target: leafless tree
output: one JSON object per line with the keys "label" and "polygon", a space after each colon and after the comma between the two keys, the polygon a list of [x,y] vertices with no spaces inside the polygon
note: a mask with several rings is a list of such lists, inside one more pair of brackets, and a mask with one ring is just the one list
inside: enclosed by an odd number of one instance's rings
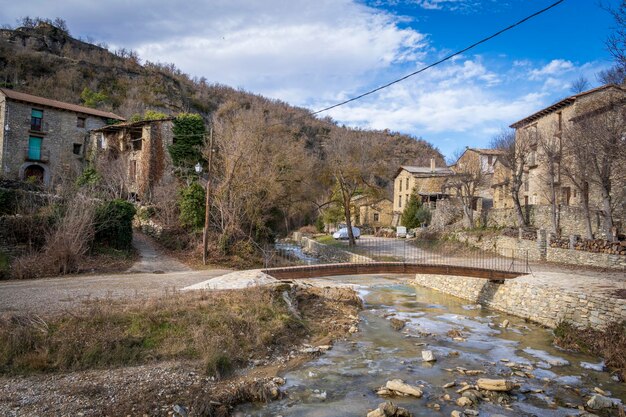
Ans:
{"label": "leafless tree", "polygon": [[605,85],[610,84],[620,85],[626,83],[626,69],[619,66],[614,66],[606,70],[602,70],[596,74],[596,77],[599,82]]}
{"label": "leafless tree", "polygon": [[592,111],[583,114],[573,119],[573,125],[570,132],[575,141],[580,141],[587,154],[583,160],[589,181],[599,189],[601,196],[601,207],[603,212],[605,235],[610,238],[615,236],[614,219],[615,204],[623,204],[624,198],[624,184],[626,184],[626,138],[624,124],[626,120],[626,108],[621,100],[614,101],[609,100],[606,104]]}
{"label": "leafless tree", "polygon": [[570,91],[574,94],[578,94],[588,90],[590,85],[588,79],[582,75],[581,74],[578,78],[573,81],[570,85]]}
{"label": "leafless tree", "polygon": [[375,143],[365,143],[368,139],[358,131],[339,127],[332,129],[325,145],[327,169],[327,181],[333,184],[338,192],[338,199],[343,211],[347,229],[349,245],[354,246],[356,242],[352,228],[352,198],[358,194],[365,193],[370,193],[377,188],[376,177],[381,168],[379,159],[380,153]]}
{"label": "leafless tree", "polygon": [[508,129],[502,131],[492,139],[491,144],[492,148],[505,152],[499,157],[504,165],[511,170],[510,187],[511,196],[514,203],[517,219],[517,224],[521,226],[528,226],[528,220],[523,212],[520,198],[520,194],[523,183],[524,175],[524,167],[528,164],[531,153],[531,147],[532,139],[527,137],[527,131],[521,129],[518,134],[519,138],[516,141],[516,133],[512,130]]}
{"label": "leafless tree", "polygon": [[574,126],[568,125],[564,130],[563,153],[563,159],[561,167],[563,174],[578,192],[580,196],[581,206],[585,219],[586,239],[593,239],[593,232],[591,220],[590,195],[590,184],[592,180],[593,173],[592,168],[592,154],[591,149],[594,149],[594,144],[590,142],[591,136],[578,126]]}
{"label": "leafless tree", "polygon": [[561,135],[546,135],[538,132],[534,132],[539,150],[538,156],[541,169],[539,173],[539,177],[543,184],[547,184],[548,188],[544,190],[544,194],[550,205],[550,214],[552,226],[552,233],[558,236],[560,233],[560,217],[559,197],[561,168],[562,146]]}
{"label": "leafless tree", "polygon": [[465,228],[470,228],[474,227],[474,207],[478,189],[485,183],[485,176],[481,164],[479,155],[465,152],[463,156],[459,156],[453,167],[454,175],[449,178],[446,182],[446,187],[456,191],[456,195],[461,202],[463,208]]}
{"label": "leafless tree", "polygon": [[606,42],[607,48],[613,57],[617,65],[622,69],[626,69],[626,0],[622,0],[618,7],[604,7],[613,16],[615,23],[614,31],[608,38]]}

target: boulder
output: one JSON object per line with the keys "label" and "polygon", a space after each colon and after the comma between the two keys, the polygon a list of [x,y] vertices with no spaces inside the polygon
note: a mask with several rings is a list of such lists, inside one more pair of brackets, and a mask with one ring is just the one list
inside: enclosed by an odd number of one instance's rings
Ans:
{"label": "boulder", "polygon": [[433,352],[430,350],[424,350],[420,353],[422,353],[422,357],[423,361],[427,362],[431,362],[436,361],[436,359]]}
{"label": "boulder", "polygon": [[412,414],[408,410],[401,407],[396,406],[391,402],[387,402],[379,404],[378,408],[368,413],[366,417],[412,417]]}
{"label": "boulder", "polygon": [[473,403],[471,399],[467,397],[463,396],[456,400],[456,404],[461,407],[467,407],[473,405]]}
{"label": "boulder", "polygon": [[506,392],[510,391],[514,388],[514,384],[512,382],[505,379],[495,379],[481,378],[477,380],[477,385],[479,389],[491,391],[501,391]]}
{"label": "boulder", "polygon": [[603,396],[598,394],[599,395],[594,395],[588,400],[587,405],[590,409],[598,410],[607,408],[611,408],[615,405],[618,400],[615,400],[611,398]]}
{"label": "boulder", "polygon": [[453,410],[451,413],[451,417],[463,417],[466,415],[462,412],[457,410]]}
{"label": "boulder", "polygon": [[405,321],[395,318],[392,317],[390,320],[391,326],[394,330],[398,331],[402,330],[405,326]]}
{"label": "boulder", "polygon": [[385,388],[392,391],[402,394],[418,398],[422,398],[423,392],[419,388],[405,383],[402,379],[395,379],[386,382]]}

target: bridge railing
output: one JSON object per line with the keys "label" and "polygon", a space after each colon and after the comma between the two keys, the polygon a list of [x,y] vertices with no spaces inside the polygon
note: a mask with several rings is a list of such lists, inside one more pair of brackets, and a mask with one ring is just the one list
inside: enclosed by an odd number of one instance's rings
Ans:
{"label": "bridge railing", "polygon": [[498,253],[483,251],[456,241],[440,240],[434,241],[415,239],[395,239],[364,236],[358,240],[354,246],[350,246],[347,241],[336,241],[325,238],[320,242],[305,237],[297,244],[290,245],[286,244],[264,249],[265,268],[318,264],[342,263],[363,264],[378,262],[400,262],[409,264],[454,266],[489,270],[513,272],[524,274],[530,272],[527,252],[522,249],[500,249]]}

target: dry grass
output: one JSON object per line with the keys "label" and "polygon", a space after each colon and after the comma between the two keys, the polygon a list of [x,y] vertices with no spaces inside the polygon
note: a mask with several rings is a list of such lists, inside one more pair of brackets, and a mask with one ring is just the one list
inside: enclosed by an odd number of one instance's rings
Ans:
{"label": "dry grass", "polygon": [[568,322],[561,322],[554,331],[556,345],[565,349],[570,349],[597,356],[604,358],[607,367],[617,372],[621,381],[626,381],[626,321],[619,323],[615,322],[610,324],[604,331],[588,328],[582,329],[574,326]]}
{"label": "dry grass", "polygon": [[200,359],[207,374],[221,377],[259,355],[263,357],[283,345],[292,343],[306,334],[305,324],[290,314],[285,303],[274,289],[250,289],[241,291],[193,293],[178,294],[170,297],[143,301],[96,302],[80,312],[46,318],[34,316],[11,316],[0,319],[0,374],[65,371],[128,365],[168,359]]}

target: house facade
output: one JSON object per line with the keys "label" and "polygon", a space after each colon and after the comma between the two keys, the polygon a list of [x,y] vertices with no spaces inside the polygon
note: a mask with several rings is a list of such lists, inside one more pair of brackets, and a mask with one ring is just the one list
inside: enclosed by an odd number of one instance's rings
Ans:
{"label": "house facade", "polygon": [[[516,131],[516,151],[528,153],[525,159],[523,185],[520,199],[524,205],[531,206],[536,213],[555,205],[562,234],[583,234],[585,229],[582,225],[580,210],[583,198],[580,188],[575,186],[570,175],[566,175],[567,170],[571,168],[565,151],[570,145],[572,130],[577,120],[588,118],[592,119],[609,111],[623,112],[626,106],[626,88],[614,85],[607,85],[568,97],[525,118],[511,125]],[[592,225],[594,234],[601,229],[602,193],[598,186],[590,180],[584,197],[588,198],[590,209],[594,212]],[[613,200],[616,205],[618,218],[614,219],[618,224],[623,223],[624,189],[624,185],[613,187]],[[551,216],[537,216],[534,226],[551,229],[551,225],[546,220],[537,220]],[[594,153],[593,144],[583,152]]]}
{"label": "house facade", "polygon": [[422,203],[431,209],[435,209],[438,200],[448,197],[444,190],[444,186],[448,177],[453,175],[453,171],[447,167],[436,167],[434,157],[429,167],[401,166],[398,170],[394,178],[393,199],[393,211],[392,226],[398,226],[403,211],[409,201],[411,194],[416,193],[421,199]]}
{"label": "house facade", "polygon": [[[512,169],[505,164],[502,160],[502,158],[497,158],[493,166],[493,176],[491,180],[491,186],[493,198],[493,209],[505,209],[514,207],[513,199],[511,195],[512,177]],[[527,180],[524,184],[528,184]]]}
{"label": "house facade", "polygon": [[94,161],[98,158],[107,158],[110,166],[114,166],[118,170],[120,187],[124,188],[125,193],[132,197],[139,199],[149,198],[153,186],[162,178],[167,164],[168,152],[168,147],[173,144],[173,118],[164,118],[157,120],[145,120],[105,126],[91,131],[89,142],[89,158]]}
{"label": "house facade", "polygon": [[365,196],[358,196],[352,199],[354,217],[353,224],[360,227],[368,227],[372,228],[376,231],[381,228],[389,227],[392,225],[393,213],[393,205],[392,201],[386,198],[380,198],[376,199]]}
{"label": "house facade", "polygon": [[122,117],[112,113],[23,93],[8,89],[0,88],[0,170],[0,175],[8,179],[33,180],[49,186],[57,177],[65,177],[70,173],[82,170],[89,130],[100,128],[112,122],[123,121]]}

